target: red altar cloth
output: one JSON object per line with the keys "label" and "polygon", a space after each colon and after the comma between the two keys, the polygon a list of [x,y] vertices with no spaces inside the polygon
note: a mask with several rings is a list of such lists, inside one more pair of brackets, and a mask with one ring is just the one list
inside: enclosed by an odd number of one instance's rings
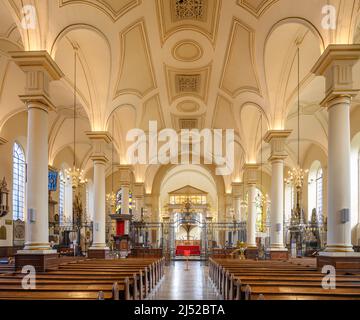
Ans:
{"label": "red altar cloth", "polygon": [[176,255],[180,256],[184,255],[184,251],[188,250],[189,252],[190,250],[190,255],[200,255],[200,246],[177,246],[176,249]]}

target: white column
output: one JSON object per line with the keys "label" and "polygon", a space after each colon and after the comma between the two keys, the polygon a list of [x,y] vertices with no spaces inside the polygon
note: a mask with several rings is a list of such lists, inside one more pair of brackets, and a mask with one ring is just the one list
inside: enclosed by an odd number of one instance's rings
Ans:
{"label": "white column", "polygon": [[26,221],[26,240],[24,250],[17,252],[20,254],[28,254],[36,252],[41,254],[54,253],[54,250],[50,250],[49,239],[48,210],[48,114],[49,110],[56,110],[55,106],[51,102],[49,94],[49,86],[51,81],[58,80],[64,75],[49,55],[44,51],[12,52],[12,59],[24,72],[26,76],[25,94],[18,97],[25,103],[28,109],[27,158],[26,156],[27,166],[26,203],[27,212]]}
{"label": "white column", "polygon": [[26,224],[26,238],[24,250],[50,250],[48,235],[49,237],[48,212],[48,111],[45,105],[32,102],[28,104],[28,114],[27,161],[27,173],[26,196],[28,212],[33,212],[27,215]]}
{"label": "white column", "polygon": [[106,258],[106,253],[109,249],[106,244],[106,188],[105,184],[106,174],[106,165],[108,160],[105,154],[107,144],[109,144],[112,140],[110,136],[107,132],[86,132],[87,135],[93,144],[93,153],[91,158],[93,162],[94,169],[93,184],[93,207],[94,211],[93,230],[93,242],[89,250],[89,257],[94,258]]}
{"label": "white column", "polygon": [[247,231],[247,248],[257,248],[256,239],[256,189],[257,177],[259,165],[255,164],[246,164],[244,167],[247,186],[248,186],[248,208]]}
{"label": "white column", "polygon": [[285,131],[269,131],[264,138],[265,142],[269,143],[271,148],[271,155],[269,159],[272,165],[271,188],[271,201],[270,224],[270,235],[271,251],[287,251],[284,245],[284,233],[283,229],[284,213],[284,161],[287,156],[285,149],[285,144],[286,140],[291,133],[290,129]]}
{"label": "white column", "polygon": [[121,186],[122,190],[122,203],[121,212],[122,214],[129,215],[129,186],[127,185],[123,185]]}
{"label": "white column", "polygon": [[350,107],[352,97],[356,96],[360,89],[353,88],[353,67],[360,57],[360,45],[330,45],[325,51],[313,68],[312,72],[319,76],[324,76],[326,80],[326,97],[322,102],[322,106],[327,107],[329,116],[328,129],[328,225],[327,245],[323,255],[344,254],[353,252],[353,247],[351,241],[351,189],[350,166]]}
{"label": "white column", "polygon": [[121,210],[122,214],[129,215],[129,193],[131,181],[132,167],[127,165],[120,165],[119,167],[120,179],[120,183],[122,190],[122,206]]}
{"label": "white column", "polygon": [[235,218],[237,222],[240,222],[241,220],[241,190],[242,184],[240,183],[234,183],[236,182],[232,183],[232,199],[234,210]]}
{"label": "white column", "polygon": [[106,161],[100,159],[96,159],[93,161],[94,169],[94,220],[93,241],[92,245],[90,249],[108,249],[106,245],[105,236],[105,225],[106,221],[105,212],[105,173]]}
{"label": "white column", "polygon": [[247,231],[247,247],[251,248],[252,247],[257,247],[256,242],[256,185],[254,184],[249,184],[248,187],[248,210]]}

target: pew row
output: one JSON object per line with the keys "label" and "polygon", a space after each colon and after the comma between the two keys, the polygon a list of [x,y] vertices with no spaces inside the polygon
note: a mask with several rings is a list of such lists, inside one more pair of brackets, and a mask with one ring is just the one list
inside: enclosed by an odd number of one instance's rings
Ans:
{"label": "pew row", "polygon": [[345,299],[347,300],[360,299],[360,270],[357,272],[340,273],[336,275],[336,288],[324,289],[322,285],[325,275],[318,271],[315,267],[291,263],[287,261],[258,261],[238,260],[216,259],[211,258],[209,261],[209,278],[214,284],[221,295],[227,300],[246,300],[257,299],[280,300],[324,300]]}
{"label": "pew row", "polygon": [[[35,286],[27,290],[23,285],[24,274],[18,271],[0,275],[0,300],[91,300],[96,299],[100,300],[107,299],[144,300],[162,278],[164,274],[164,258],[160,259],[146,259],[142,260],[138,259],[102,260],[83,260],[60,264],[58,267],[43,273],[36,273],[36,279]],[[30,281],[24,285],[31,285]]]}

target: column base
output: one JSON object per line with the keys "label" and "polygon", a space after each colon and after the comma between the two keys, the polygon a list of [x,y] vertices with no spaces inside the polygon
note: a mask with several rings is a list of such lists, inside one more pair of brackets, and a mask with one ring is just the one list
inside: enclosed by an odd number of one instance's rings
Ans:
{"label": "column base", "polygon": [[270,260],[288,260],[289,258],[289,253],[287,249],[285,248],[281,249],[270,249],[269,252]]}
{"label": "column base", "polygon": [[250,247],[245,250],[245,255],[246,259],[250,259],[255,260],[258,258],[258,248],[256,247]]}
{"label": "column base", "polygon": [[356,252],[320,252],[318,256],[316,257],[317,261],[317,268],[322,269],[324,265],[329,265],[333,266],[337,270],[349,270],[360,269],[360,253]]}
{"label": "column base", "polygon": [[353,247],[352,245],[327,245],[324,251],[324,252],[333,253],[350,253],[354,252]]}
{"label": "column base", "polygon": [[33,266],[37,272],[44,272],[51,268],[57,267],[59,262],[59,256],[56,250],[19,250],[15,256],[15,270],[21,270],[25,266]]}
{"label": "column base", "polygon": [[107,247],[101,248],[92,247],[88,249],[88,258],[93,259],[108,259],[109,257],[109,247],[108,249]]}

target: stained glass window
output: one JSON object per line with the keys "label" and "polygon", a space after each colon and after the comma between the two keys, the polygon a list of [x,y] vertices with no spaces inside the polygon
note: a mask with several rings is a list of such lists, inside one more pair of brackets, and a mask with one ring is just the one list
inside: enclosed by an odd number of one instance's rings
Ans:
{"label": "stained glass window", "polygon": [[62,225],[64,221],[64,214],[65,196],[65,180],[63,172],[60,172],[59,177],[60,182],[59,191],[59,221],[60,225]]}

